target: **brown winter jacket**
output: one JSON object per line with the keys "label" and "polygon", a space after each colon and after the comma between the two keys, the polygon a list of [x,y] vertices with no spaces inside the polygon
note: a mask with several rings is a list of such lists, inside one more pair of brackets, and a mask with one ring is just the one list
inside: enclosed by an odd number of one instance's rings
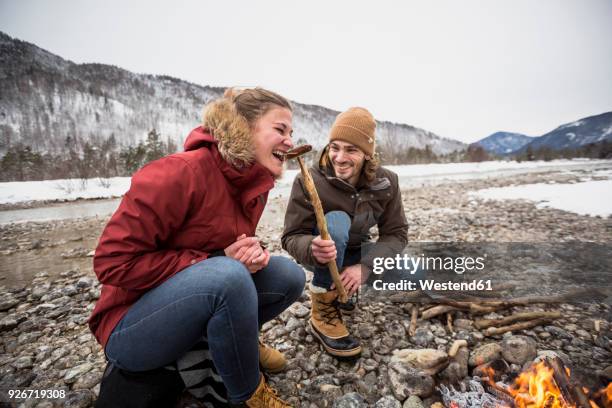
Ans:
{"label": "brown winter jacket", "polygon": [[[368,184],[363,177],[356,187],[336,177],[331,168],[318,164],[310,170],[323,206],[324,212],[337,211],[345,211],[351,218],[348,249],[357,249],[366,241],[370,240],[369,229],[378,224],[379,238],[378,243],[382,244],[378,248],[386,247],[386,251],[379,250],[369,253],[362,260],[361,264],[370,265],[372,257],[381,252],[388,252],[391,246],[394,252],[406,247],[408,227],[402,203],[397,174],[381,167],[377,169],[375,179]],[[316,223],[314,211],[303,183],[301,173],[294,180],[285,217],[282,247],[301,264],[312,266],[318,264],[312,255],[311,244],[314,237],[313,233]]]}

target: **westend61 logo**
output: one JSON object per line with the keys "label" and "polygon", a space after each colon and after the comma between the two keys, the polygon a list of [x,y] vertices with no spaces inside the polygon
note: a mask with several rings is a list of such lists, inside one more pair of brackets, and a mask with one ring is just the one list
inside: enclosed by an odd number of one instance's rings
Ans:
{"label": "westend61 logo", "polygon": [[373,259],[372,272],[377,275],[391,269],[407,271],[413,275],[419,270],[453,272],[460,275],[467,271],[481,271],[485,268],[484,261],[485,257],[431,257],[423,255],[414,257],[404,254],[398,254],[394,257],[377,257]]}

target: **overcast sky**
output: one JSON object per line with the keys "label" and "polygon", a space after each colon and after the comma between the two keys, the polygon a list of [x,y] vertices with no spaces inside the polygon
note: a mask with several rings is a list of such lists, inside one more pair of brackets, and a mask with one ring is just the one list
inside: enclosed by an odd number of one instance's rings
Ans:
{"label": "overcast sky", "polygon": [[134,72],[169,75],[203,85],[224,86],[265,86],[299,102],[316,104],[340,110],[357,105],[369,108],[378,119],[412,124],[446,137],[472,142],[501,129],[538,136],[566,122],[612,110],[612,0],[515,0],[331,1],[213,1],[27,0],[0,0],[0,30],[14,37],[28,41],[72,61],[113,64]]}

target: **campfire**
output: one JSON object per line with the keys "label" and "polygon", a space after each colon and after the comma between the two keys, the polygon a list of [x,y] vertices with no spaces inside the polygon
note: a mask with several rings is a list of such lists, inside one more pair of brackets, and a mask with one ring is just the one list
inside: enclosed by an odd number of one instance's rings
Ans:
{"label": "campfire", "polygon": [[466,384],[461,384],[461,390],[456,390],[452,387],[441,386],[440,390],[447,407],[452,408],[485,407],[490,408],[503,408],[507,407],[522,408],[602,408],[612,407],[612,382],[600,391],[592,393],[587,388],[580,385],[572,378],[570,369],[566,367],[559,358],[551,359],[547,358],[531,366],[516,377],[510,385],[493,381],[498,376],[492,368],[488,369],[487,376],[477,382],[477,376]]}

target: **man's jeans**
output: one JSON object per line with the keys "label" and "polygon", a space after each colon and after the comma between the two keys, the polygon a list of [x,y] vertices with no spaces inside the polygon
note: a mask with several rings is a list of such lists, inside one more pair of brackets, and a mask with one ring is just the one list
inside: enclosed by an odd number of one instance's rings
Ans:
{"label": "man's jeans", "polygon": [[[325,216],[328,231],[332,239],[335,243],[337,252],[336,259],[336,263],[339,271],[341,271],[343,266],[349,266],[358,263],[361,257],[361,250],[346,251],[349,239],[349,232],[351,224],[351,219],[344,211],[330,211]],[[314,275],[312,281],[313,286],[324,288],[329,290],[333,282],[328,267],[313,267]],[[315,227],[314,234],[318,236],[319,232]]]}
{"label": "man's jeans", "polygon": [[231,403],[248,400],[260,382],[258,347],[259,328],[266,322],[276,317],[296,300],[303,291],[305,280],[304,272],[296,263],[285,257],[272,256],[267,267],[254,274],[250,273],[242,263],[228,257],[214,257],[198,263],[178,273],[144,295],[133,305],[111,334],[105,350],[107,358],[118,367],[130,371],[145,371],[165,366],[177,360],[205,335],[208,340],[211,356],[228,392]]}
{"label": "man's jeans", "polygon": [[[336,261],[339,272],[344,267],[350,266],[359,263],[364,255],[377,244],[370,242],[363,242],[361,248],[353,249],[348,249],[349,233],[351,225],[351,220],[347,213],[340,211],[331,211],[325,215],[328,231],[332,239],[335,243],[337,252]],[[313,271],[314,275],[312,281],[313,286],[321,287],[329,290],[333,282],[328,268],[315,266],[307,268]],[[393,269],[385,272],[385,282],[398,282],[403,279],[414,280],[418,280],[424,276],[424,271],[421,269],[414,274],[404,270]],[[314,232],[315,236],[319,234],[318,229],[315,228]],[[370,281],[376,275],[370,274]]]}

